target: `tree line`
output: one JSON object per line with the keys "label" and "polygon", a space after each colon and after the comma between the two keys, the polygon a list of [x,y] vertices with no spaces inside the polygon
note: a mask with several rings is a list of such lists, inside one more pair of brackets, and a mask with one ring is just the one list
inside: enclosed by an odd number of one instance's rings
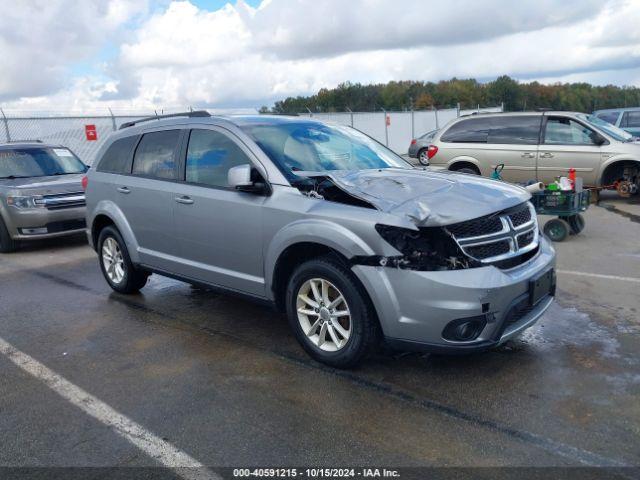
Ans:
{"label": "tree line", "polygon": [[458,105],[462,108],[475,108],[479,106],[495,106],[503,104],[506,111],[532,110],[542,108],[587,112],[599,109],[632,106],[640,106],[640,88],[629,86],[621,87],[612,85],[596,86],[586,83],[559,83],[547,85],[536,82],[519,82],[505,75],[493,81],[483,83],[473,79],[453,79],[437,82],[410,81],[394,81],[384,84],[363,85],[359,83],[344,82],[332,89],[322,88],[316,95],[291,97],[276,102],[271,108],[263,106],[261,112],[287,113],[320,112],[400,110],[420,110],[436,108],[450,108]]}

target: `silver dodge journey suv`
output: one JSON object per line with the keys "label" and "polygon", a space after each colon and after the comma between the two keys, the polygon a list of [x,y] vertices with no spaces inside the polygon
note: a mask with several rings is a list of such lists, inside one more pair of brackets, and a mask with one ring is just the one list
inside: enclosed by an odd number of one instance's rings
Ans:
{"label": "silver dodge journey suv", "polygon": [[104,144],[86,180],[88,238],[99,255],[99,265],[108,283],[116,292],[129,293],[140,291],[152,272],[193,283],[204,284],[268,301],[286,312],[292,329],[304,349],[315,359],[336,367],[352,367],[383,340],[396,349],[444,352],[466,352],[486,349],[510,339],[532,325],[550,305],[555,293],[554,250],[539,232],[536,216],[525,189],[469,175],[415,169],[394,153],[355,129],[297,117],[265,116],[211,116],[206,112],[193,112],[162,118],[153,117],[126,124]]}

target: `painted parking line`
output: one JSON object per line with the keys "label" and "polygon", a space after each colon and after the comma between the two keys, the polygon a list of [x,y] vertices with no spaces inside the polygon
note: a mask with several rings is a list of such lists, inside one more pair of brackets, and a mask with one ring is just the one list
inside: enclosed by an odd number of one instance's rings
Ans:
{"label": "painted parking line", "polygon": [[156,461],[169,468],[186,480],[217,480],[221,478],[202,464],[170,443],[157,436],[97,398],[70,382],[30,356],[22,352],[0,337],[0,353],[8,358],[11,362],[43,383],[66,400],[103,424],[141,450]]}
{"label": "painted parking line", "polygon": [[557,273],[562,274],[568,275],[581,276],[595,278],[606,280],[614,280],[627,282],[640,283],[640,278],[634,277],[629,277],[610,275],[592,273],[575,271],[565,270],[557,270]]}

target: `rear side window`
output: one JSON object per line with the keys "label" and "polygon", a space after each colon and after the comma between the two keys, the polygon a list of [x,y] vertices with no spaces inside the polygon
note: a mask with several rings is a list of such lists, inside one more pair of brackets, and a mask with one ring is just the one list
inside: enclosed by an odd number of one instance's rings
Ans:
{"label": "rear side window", "polygon": [[97,171],[101,172],[122,174],[131,172],[131,166],[133,149],[138,138],[137,136],[131,136],[116,140],[110,145],[102,157],[97,167]]}
{"label": "rear side window", "polygon": [[250,160],[235,142],[225,135],[216,131],[195,129],[191,131],[188,147],[186,163],[186,181],[190,182],[218,187],[228,187],[228,170],[233,167],[245,164],[251,164]]}
{"label": "rear side window", "polygon": [[613,125],[615,125],[617,121],[619,116],[619,112],[601,112],[603,113],[598,113],[596,116],[601,119]]}
{"label": "rear side window", "polygon": [[445,142],[460,143],[486,143],[490,128],[490,118],[473,118],[460,121],[451,126],[441,137],[441,141]]}
{"label": "rear side window", "polygon": [[516,144],[535,145],[538,143],[542,116],[519,116],[497,117],[491,119],[490,125],[490,129],[487,143],[496,144]]}
{"label": "rear side window", "polygon": [[640,127],[640,111],[629,111],[624,113],[622,119],[620,127],[625,128],[636,128]]}
{"label": "rear side window", "polygon": [[167,130],[144,134],[135,152],[133,163],[133,174],[162,179],[176,179],[175,153],[180,134],[180,130]]}

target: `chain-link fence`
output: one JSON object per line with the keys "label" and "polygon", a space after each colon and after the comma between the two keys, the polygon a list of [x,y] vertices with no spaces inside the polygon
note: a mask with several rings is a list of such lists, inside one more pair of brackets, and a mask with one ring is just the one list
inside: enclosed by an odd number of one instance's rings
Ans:
{"label": "chain-link fence", "polygon": [[[15,112],[6,113],[0,110],[0,143],[23,140],[40,140],[46,143],[59,144],[70,148],[86,163],[91,165],[99,148],[112,132],[118,129],[122,123],[155,114],[147,113],[120,115],[70,116],[29,116]],[[502,106],[469,110],[461,110],[457,108],[421,111],[387,112],[353,112],[300,114],[318,119],[352,126],[381,142],[399,154],[406,153],[412,138],[442,127],[451,120],[459,116],[477,112],[502,112]]]}

